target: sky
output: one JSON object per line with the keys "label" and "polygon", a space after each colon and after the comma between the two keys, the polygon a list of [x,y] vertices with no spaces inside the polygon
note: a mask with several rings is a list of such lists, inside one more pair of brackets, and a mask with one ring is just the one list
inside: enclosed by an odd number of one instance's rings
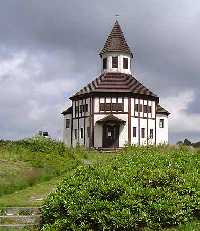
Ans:
{"label": "sky", "polygon": [[115,15],[119,13],[118,19],[130,48],[134,54],[133,72],[138,80],[160,97],[160,104],[172,113],[169,118],[169,131],[170,143],[175,143],[180,140],[187,138],[195,142],[200,140],[200,29],[200,0],[175,0],[171,1],[165,0],[83,0],[8,0],[0,2],[0,133],[0,139],[19,139],[32,136],[40,130],[48,131],[53,138],[62,138],[62,117],[60,113],[71,103],[67,98],[100,74],[100,58],[98,54],[105,42],[107,36],[110,32],[115,21]]}

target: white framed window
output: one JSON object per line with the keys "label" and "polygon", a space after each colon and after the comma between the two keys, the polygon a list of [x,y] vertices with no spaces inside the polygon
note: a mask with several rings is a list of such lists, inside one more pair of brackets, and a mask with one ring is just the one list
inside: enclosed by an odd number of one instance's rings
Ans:
{"label": "white framed window", "polygon": [[66,119],[66,128],[69,128],[70,126],[70,119]]}
{"label": "white framed window", "polygon": [[153,129],[150,129],[150,136],[149,134],[150,139],[153,139],[154,133],[153,134]]}
{"label": "white framed window", "polygon": [[145,128],[141,128],[141,138],[145,138]]}
{"label": "white framed window", "polygon": [[133,127],[133,137],[137,137],[137,128],[135,127]]}
{"label": "white framed window", "polygon": [[84,131],[82,127],[80,131],[81,133],[81,139],[83,139],[83,137]]}
{"label": "white framed window", "polygon": [[164,119],[160,119],[159,122],[159,128],[164,128]]}

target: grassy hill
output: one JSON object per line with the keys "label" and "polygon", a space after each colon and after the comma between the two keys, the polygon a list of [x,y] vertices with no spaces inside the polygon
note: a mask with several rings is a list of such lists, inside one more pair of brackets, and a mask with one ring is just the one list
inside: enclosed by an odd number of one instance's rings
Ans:
{"label": "grassy hill", "polygon": [[[89,206],[93,203],[93,208],[98,208],[97,204],[105,207],[108,200],[108,207],[103,208],[108,212],[102,214],[112,221],[109,213],[116,205],[120,207],[122,202],[125,207],[135,204],[141,210],[143,218],[142,222],[145,221],[145,216],[151,216],[152,213],[158,228],[160,223],[155,219],[162,217],[167,220],[173,221],[169,226],[175,225],[169,228],[160,225],[160,229],[170,231],[189,231],[200,230],[199,214],[200,208],[200,170],[200,151],[185,147],[128,147],[117,153],[101,153],[94,151],[89,151],[82,148],[70,149],[65,147],[62,143],[39,137],[18,141],[0,141],[0,207],[17,206],[41,206],[44,202],[54,214],[50,198],[60,191],[65,193],[62,198],[71,198],[68,203],[76,204],[76,199],[82,198],[82,202],[86,205],[81,207],[72,207],[72,214],[78,214],[79,218],[82,216],[82,211],[86,217],[87,208],[92,211]],[[116,220],[119,214],[122,223],[126,220],[127,214],[120,214],[120,210],[114,212]],[[87,195],[91,196],[96,202],[88,203]],[[69,183],[74,187],[78,186],[78,190],[73,191],[72,188],[68,187]],[[50,192],[55,192],[51,196],[46,199]],[[57,184],[61,185],[56,192]],[[48,216],[46,213],[46,219],[48,222]],[[169,218],[172,214],[175,218]],[[92,191],[96,193],[90,195]],[[173,223],[178,218],[178,222]],[[57,206],[54,202],[53,206]],[[154,212],[150,212],[152,208]],[[163,213],[163,217],[159,215]]]}
{"label": "grassy hill", "polygon": [[42,200],[48,193],[54,189],[62,177],[72,171],[78,166],[88,159],[92,161],[102,161],[108,157],[108,155],[104,155],[102,159],[98,153],[91,151],[89,152],[83,148],[71,149],[64,146],[63,143],[40,137],[35,137],[35,138],[18,141],[0,141],[0,206],[29,206],[40,205],[42,204]]}

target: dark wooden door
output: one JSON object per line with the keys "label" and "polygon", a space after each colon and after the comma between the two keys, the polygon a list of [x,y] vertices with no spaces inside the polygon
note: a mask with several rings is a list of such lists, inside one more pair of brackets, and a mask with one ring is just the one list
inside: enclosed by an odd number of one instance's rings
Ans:
{"label": "dark wooden door", "polygon": [[103,129],[103,147],[106,148],[115,148],[119,147],[119,125],[113,124],[115,125],[108,124],[104,124]]}

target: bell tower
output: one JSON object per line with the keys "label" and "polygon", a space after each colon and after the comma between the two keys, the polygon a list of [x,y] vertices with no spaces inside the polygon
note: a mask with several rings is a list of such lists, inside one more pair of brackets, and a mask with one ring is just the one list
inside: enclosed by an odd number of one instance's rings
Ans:
{"label": "bell tower", "polygon": [[133,56],[133,55],[126,41],[120,26],[117,20],[116,20],[111,32],[108,36],[104,46],[99,55],[100,55],[102,61],[101,63],[101,67],[102,73],[107,72],[116,72],[120,73],[131,74],[131,63]]}

